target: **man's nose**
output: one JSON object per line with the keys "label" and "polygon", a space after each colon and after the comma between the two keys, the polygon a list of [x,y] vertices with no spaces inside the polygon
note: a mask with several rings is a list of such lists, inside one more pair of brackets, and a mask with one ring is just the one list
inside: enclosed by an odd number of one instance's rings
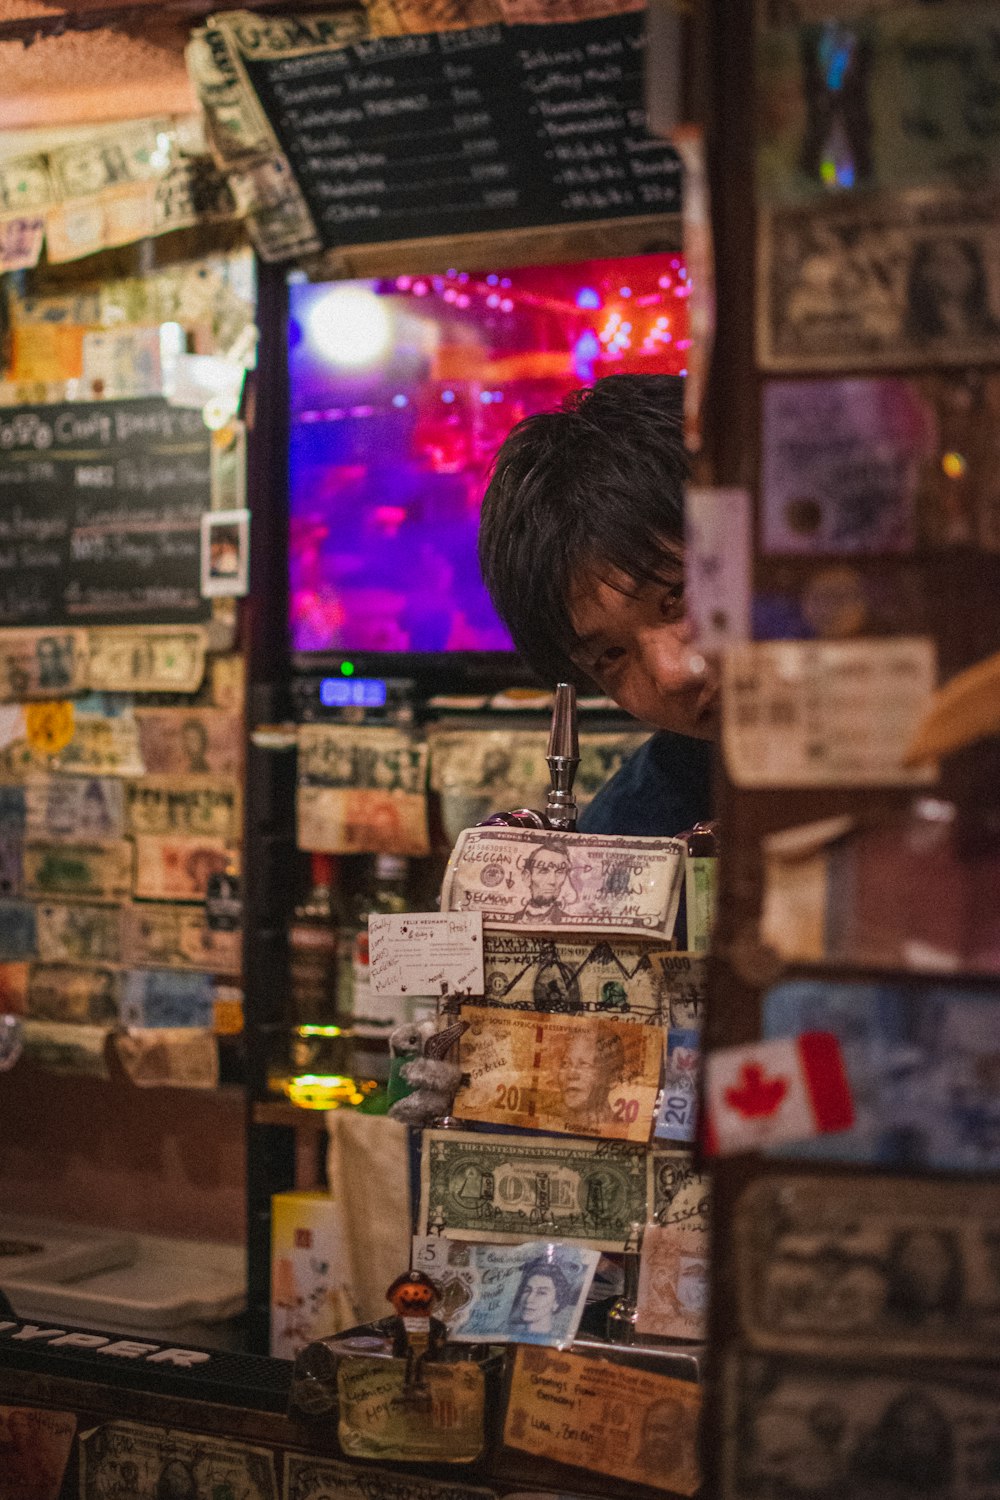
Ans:
{"label": "man's nose", "polygon": [[696,685],[704,679],[705,662],[693,647],[693,630],[689,622],[684,621],[668,632],[662,630],[650,632],[645,645],[645,653],[647,668],[657,688],[665,693],[677,692]]}

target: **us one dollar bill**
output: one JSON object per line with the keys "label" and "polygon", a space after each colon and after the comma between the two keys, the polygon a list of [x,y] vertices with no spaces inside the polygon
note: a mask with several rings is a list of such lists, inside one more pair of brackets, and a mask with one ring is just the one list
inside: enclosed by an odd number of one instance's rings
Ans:
{"label": "us one dollar bill", "polygon": [[131,967],[188,969],[214,974],[238,974],[241,966],[240,930],[223,931],[209,928],[203,908],[170,903],[136,902],[124,908],[123,961]]}
{"label": "us one dollar bill", "polygon": [[1000,1482],[993,1459],[1000,1447],[1000,1381],[967,1369],[953,1374],[940,1365],[935,1373],[917,1362],[875,1371],[870,1366],[738,1352],[731,1355],[723,1377],[724,1442],[722,1495],[728,1500],[758,1500],[772,1496],[787,1500],[815,1500],[819,1496],[836,1496],[848,1500],[913,1500],[933,1496],[942,1500],[999,1500]]}
{"label": "us one dollar bill", "polygon": [[140,745],[136,720],[130,713],[114,717],[100,713],[77,712],[74,716],[72,737],[64,747],[47,759],[52,767],[60,771],[79,775],[136,777],[145,771]]}
{"label": "us one dollar bill", "polygon": [[219,1060],[218,1045],[212,1031],[206,1028],[188,1027],[174,1028],[162,1027],[149,1030],[131,1028],[114,1036],[114,1046],[123,1068],[133,1084],[139,1087],[168,1087],[215,1088],[219,1080]]}
{"label": "us one dollar bill", "polygon": [[206,836],[238,841],[241,831],[241,800],[239,786],[233,781],[220,781],[190,785],[171,779],[148,777],[126,785],[125,796],[125,818],[127,831],[131,834]]}
{"label": "us one dollar bill", "polygon": [[358,1356],[341,1360],[337,1372],[339,1404],[338,1439],[347,1457],[416,1462],[469,1462],[480,1456],[485,1442],[485,1382],[482,1369],[476,1363],[425,1363],[421,1374],[427,1388],[426,1402],[408,1400],[405,1392],[406,1360]]}
{"label": "us one dollar bill", "polygon": [[636,1311],[636,1331],[641,1334],[670,1339],[704,1340],[706,1332],[709,1269],[707,1228],[703,1225],[662,1227],[651,1225],[645,1228],[642,1244]]}
{"label": "us one dollar bill", "polygon": [[231,777],[239,772],[242,761],[242,723],[237,715],[215,708],[142,708],[135,712],[143,770],[153,775],[182,776]]}
{"label": "us one dollar bill", "polygon": [[207,634],[203,626],[144,626],[136,627],[90,628],[89,635],[88,685],[93,690],[144,692],[195,692],[201,685],[205,672]]}
{"label": "us one dollar bill", "polygon": [[34,908],[36,916],[38,957],[47,962],[81,964],[119,964],[123,958],[123,918],[125,909],[121,904],[108,905],[80,902],[39,902]]}
{"label": "us one dollar bill", "polygon": [[419,1478],[411,1474],[377,1468],[354,1466],[302,1453],[287,1452],[285,1457],[284,1500],[497,1500],[495,1492],[486,1489]]}
{"label": "us one dollar bill", "polygon": [[37,952],[37,932],[36,909],[33,903],[16,900],[0,900],[0,962],[9,962],[33,958]]}
{"label": "us one dollar bill", "polygon": [[81,629],[61,630],[0,630],[0,701],[15,701],[43,697],[69,697],[84,690],[88,684],[87,672],[88,664],[87,632]]}
{"label": "us one dollar bill", "polygon": [[634,838],[487,827],[466,829],[460,836],[449,859],[442,888],[441,910],[481,912],[486,927],[522,927],[528,930],[581,930],[672,937],[676,917],[686,848],[680,841],[662,838]]}
{"label": "us one dollar bill", "polygon": [[545,1016],[531,1012],[499,1010],[462,1005],[461,1016],[469,1024],[458,1045],[463,1081],[455,1098],[454,1112],[459,1118],[540,1130],[639,1142],[649,1140],[659,1084],[663,1054],[663,1032],[658,1028],[637,1026],[626,1020],[586,1016]]}
{"label": "us one dollar bill", "polygon": [[38,897],[71,897],[107,899],[130,895],[132,886],[133,846],[127,839],[98,843],[52,843],[40,840],[27,840],[24,850],[24,893]]}
{"label": "us one dollar bill", "polygon": [[77,968],[70,965],[38,963],[32,966],[29,982],[28,1001],[28,1014],[36,1020],[101,1025],[113,1025],[118,1020],[119,976],[112,971],[98,968]]}
{"label": "us one dollar bill", "polygon": [[28,837],[46,839],[120,839],[125,832],[123,787],[119,779],[110,777],[62,776],[34,776],[28,778],[24,788],[26,812],[26,828]]}
{"label": "us one dollar bill", "polygon": [[365,788],[353,789],[300,784],[296,793],[297,841],[300,848],[332,853],[386,852],[417,856],[428,853],[430,848],[425,794]]}
{"label": "us one dollar bill", "polygon": [[646,1222],[649,1197],[649,1156],[643,1147],[624,1142],[476,1134],[448,1130],[423,1133],[419,1233],[498,1243],[557,1238],[608,1252],[622,1251],[634,1224]]}
{"label": "us one dollar bill", "polygon": [[685,1496],[695,1495],[700,1484],[697,1450],[702,1391],[696,1383],[573,1353],[521,1347],[516,1351],[504,1426],[505,1444],[548,1460]]}
{"label": "us one dollar bill", "polygon": [[235,868],[238,862],[236,852],[219,839],[212,838],[160,837],[141,835],[135,839],[136,868],[135,893],[138,897],[163,900],[205,901],[209,878]]}
{"label": "us one dollar bill", "polygon": [[272,1452],[240,1440],[219,1439],[200,1433],[180,1432],[133,1422],[117,1421],[104,1424],[80,1436],[80,1497],[86,1500],[155,1500],[176,1496],[185,1500],[229,1500],[279,1500]]}
{"label": "us one dollar bill", "polygon": [[597,939],[486,929],[483,935],[484,985],[483,1005],[560,1014],[610,1014],[660,1026],[669,1023],[671,998],[678,986],[661,975],[653,959],[662,947],[667,957],[701,959],[696,955],[673,955],[665,945],[648,939],[613,936]]}
{"label": "us one dollar bill", "polygon": [[875,1353],[902,1358],[991,1359],[1000,1330],[1000,1210],[990,1189],[926,1180],[803,1177],[763,1178],[742,1193],[734,1219],[740,1317],[747,1336],[759,1348],[865,1359]]}

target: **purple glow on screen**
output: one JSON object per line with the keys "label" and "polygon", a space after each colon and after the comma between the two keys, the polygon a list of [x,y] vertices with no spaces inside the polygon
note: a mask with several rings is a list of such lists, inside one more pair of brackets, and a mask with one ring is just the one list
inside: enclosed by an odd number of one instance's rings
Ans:
{"label": "purple glow on screen", "polygon": [[481,582],[476,553],[479,511],[493,457],[512,426],[528,414],[556,407],[570,391],[610,373],[681,373],[685,362],[688,290],[682,260],[675,253],[496,271],[290,286],[290,604],[293,650],[365,652],[507,651],[512,647]]}

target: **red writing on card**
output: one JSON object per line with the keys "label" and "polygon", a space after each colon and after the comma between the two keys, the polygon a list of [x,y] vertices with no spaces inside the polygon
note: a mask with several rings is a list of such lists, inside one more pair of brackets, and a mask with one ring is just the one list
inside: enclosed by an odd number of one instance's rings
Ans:
{"label": "red writing on card", "polygon": [[745,1118],[762,1118],[775,1114],[788,1092],[789,1082],[779,1075],[769,1079],[764,1069],[758,1063],[746,1062],[741,1069],[736,1086],[725,1089],[724,1098],[727,1105]]}

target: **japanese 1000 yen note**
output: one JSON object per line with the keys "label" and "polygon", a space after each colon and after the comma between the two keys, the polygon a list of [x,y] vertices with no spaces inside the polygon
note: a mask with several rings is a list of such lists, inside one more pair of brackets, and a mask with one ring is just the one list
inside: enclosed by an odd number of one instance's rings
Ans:
{"label": "japanese 1000 yen note", "polygon": [[700,1024],[706,988],[706,958],[700,954],[674,952],[666,942],[620,935],[589,939],[584,935],[539,935],[507,929],[484,931],[484,1006],[562,1014],[610,1014],[653,1025],[695,1027]]}
{"label": "japanese 1000 yen note", "polygon": [[701,1390],[696,1383],[569,1352],[519,1346],[515,1355],[503,1434],[506,1445],[563,1464],[686,1496],[694,1496],[700,1485],[697,1451]]}
{"label": "japanese 1000 yen note", "polygon": [[459,1042],[459,1059],[464,1075],[453,1106],[457,1118],[532,1129],[639,1142],[650,1139],[663,1055],[663,1030],[603,1016],[546,1016],[530,1012],[501,1010],[462,1005],[461,1016],[469,1025]]}
{"label": "japanese 1000 yen note", "polygon": [[216,930],[209,927],[203,909],[197,906],[141,901],[130,904],[123,909],[124,930],[121,949],[123,961],[131,967],[143,967],[187,969],[214,974],[239,974],[241,964],[241,935],[239,930]]}
{"label": "japanese 1000 yen note", "polygon": [[209,879],[214,875],[237,872],[238,854],[220,839],[212,838],[161,837],[141,835],[135,839],[136,865],[135,894],[143,899],[190,901],[205,901]]}
{"label": "japanese 1000 yen note", "polygon": [[130,895],[132,886],[133,848],[128,840],[86,843],[59,843],[28,839],[24,848],[24,893],[34,897],[71,897],[109,899]]}
{"label": "japanese 1000 yen note", "polygon": [[991,1359],[1000,1333],[1000,1209],[992,1189],[937,1181],[797,1176],[760,1179],[740,1196],[733,1222],[740,1320],[745,1334],[757,1348],[865,1360],[875,1353],[901,1358]]}
{"label": "japanese 1000 yen note", "polygon": [[123,787],[120,779],[111,777],[59,776],[31,775],[24,785],[27,837],[46,839],[120,839],[125,832]]}
{"label": "japanese 1000 yen note", "polygon": [[88,684],[88,659],[87,632],[81,629],[53,630],[0,630],[0,700],[5,702],[36,698],[64,698],[84,690]]}
{"label": "japanese 1000 yen note", "polygon": [[288,1452],[285,1457],[284,1500],[498,1500],[496,1493],[487,1489],[420,1478],[412,1474],[347,1464],[305,1453]]}
{"label": "japanese 1000 yen note", "polygon": [[730,1354],[720,1379],[723,1422],[722,1482],[718,1492],[723,1500],[818,1500],[818,1496],[864,1500],[999,1500],[997,1454],[1000,1449],[1000,1381],[980,1370],[910,1362],[878,1370],[872,1366],[735,1351]]}
{"label": "japanese 1000 yen note", "polygon": [[133,835],[176,835],[238,840],[241,832],[242,816],[240,789],[234,780],[189,783],[186,779],[148,777],[127,784],[125,790],[125,824],[127,832]]}
{"label": "japanese 1000 yen note", "polygon": [[650,1195],[650,1156],[643,1147],[625,1142],[477,1134],[449,1130],[425,1132],[423,1140],[419,1232],[466,1240],[505,1243],[555,1238],[609,1252],[622,1251],[634,1224],[645,1222]]}
{"label": "japanese 1000 yen note", "polygon": [[139,627],[92,628],[89,632],[88,686],[93,690],[140,692],[195,692],[201,685],[205,672],[207,633],[203,626],[146,626]]}
{"label": "japanese 1000 yen note", "polygon": [[671,938],[676,920],[685,853],[685,844],[673,839],[572,834],[498,827],[463,830],[450,856],[442,887],[441,910],[481,912],[485,927],[617,933]]}
{"label": "japanese 1000 yen note", "polygon": [[162,1500],[166,1496],[190,1497],[231,1496],[243,1500],[279,1500],[272,1451],[241,1440],[229,1440],[126,1421],[112,1421],[80,1436],[80,1500],[116,1500],[127,1495],[129,1500]]}
{"label": "japanese 1000 yen note", "polygon": [[120,904],[106,905],[74,901],[58,902],[42,902],[35,904],[38,957],[46,962],[57,963],[117,965],[123,961],[123,918],[128,908]]}

